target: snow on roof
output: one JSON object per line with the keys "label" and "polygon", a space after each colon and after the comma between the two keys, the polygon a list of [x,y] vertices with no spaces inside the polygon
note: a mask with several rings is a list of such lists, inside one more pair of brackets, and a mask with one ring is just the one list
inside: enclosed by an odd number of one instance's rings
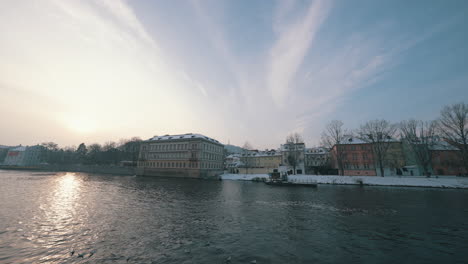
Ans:
{"label": "snow on roof", "polygon": [[434,145],[429,148],[432,150],[459,150],[459,149],[445,141],[439,141],[434,144]]}
{"label": "snow on roof", "polygon": [[341,142],[339,143],[342,144],[365,144],[369,143],[359,138],[351,136],[345,136]]}
{"label": "snow on roof", "polygon": [[[371,141],[367,141],[357,137],[351,136],[344,136],[343,140],[339,143],[342,144],[367,144],[371,143]],[[390,142],[398,142],[398,140],[391,138],[389,138],[385,141]],[[382,140],[381,142],[383,142]]]}
{"label": "snow on roof", "polygon": [[273,151],[254,151],[242,154],[242,157],[258,157],[273,156],[277,156],[282,154],[278,152],[273,150]]}
{"label": "snow on roof", "polygon": [[222,144],[220,142],[216,140],[200,134],[186,133],[188,134],[173,135],[155,136],[149,139],[151,141],[160,141],[169,140],[188,139],[203,139],[220,144]]}
{"label": "snow on roof", "polygon": [[9,150],[12,151],[25,151],[26,149],[26,147],[24,146],[19,146],[21,147],[16,147],[16,148]]}
{"label": "snow on roof", "polygon": [[234,162],[227,164],[227,167],[232,168],[240,167],[244,165],[245,164],[240,161],[235,161],[237,162]]}

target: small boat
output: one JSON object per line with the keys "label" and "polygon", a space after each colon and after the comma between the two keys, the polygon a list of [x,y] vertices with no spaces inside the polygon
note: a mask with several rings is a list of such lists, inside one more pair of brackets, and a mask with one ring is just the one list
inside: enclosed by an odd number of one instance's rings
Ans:
{"label": "small boat", "polygon": [[263,182],[268,185],[279,186],[289,186],[296,187],[300,186],[309,187],[317,187],[317,183],[315,181],[311,182],[301,182],[289,181],[287,174],[282,175],[278,172],[274,172],[269,174],[269,179]]}
{"label": "small boat", "polygon": [[265,184],[275,186],[289,186],[296,187],[300,186],[309,187],[317,187],[317,183],[312,182],[310,183],[296,183],[288,181],[276,180],[271,180],[269,181],[265,181]]}

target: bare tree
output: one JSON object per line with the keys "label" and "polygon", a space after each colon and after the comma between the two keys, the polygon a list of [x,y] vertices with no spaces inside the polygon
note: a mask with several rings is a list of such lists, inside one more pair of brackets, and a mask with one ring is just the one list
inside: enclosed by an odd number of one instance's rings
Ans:
{"label": "bare tree", "polygon": [[253,150],[253,146],[247,141],[246,141],[243,146],[242,148],[245,150],[250,150],[248,151]]}
{"label": "bare tree", "polygon": [[447,142],[460,150],[460,159],[462,160],[466,175],[468,172],[468,104],[463,103],[459,103],[448,106],[445,106],[441,111],[441,116],[438,121],[438,126],[439,132],[442,136]]}
{"label": "bare tree", "polygon": [[432,156],[430,152],[436,142],[436,124],[434,121],[426,122],[412,119],[410,120],[400,122],[400,128],[402,139],[409,147],[414,156],[419,167],[423,169],[423,174],[429,177],[431,173],[430,169],[432,162]]}
{"label": "bare tree", "polygon": [[360,127],[359,132],[360,138],[366,142],[371,144],[374,157],[374,160],[379,168],[381,173],[381,176],[384,177],[384,167],[386,164],[386,160],[388,151],[394,139],[393,139],[397,131],[397,125],[392,124],[385,120],[372,120],[374,121],[369,121]]}
{"label": "bare tree", "polygon": [[95,143],[90,145],[89,144],[87,156],[88,158],[88,162],[91,164],[101,164],[102,162],[102,147],[99,143]]}
{"label": "bare tree", "polygon": [[289,165],[293,167],[293,173],[296,174],[296,167],[300,164],[301,160],[301,151],[304,152],[304,148],[300,148],[300,144],[304,143],[303,139],[301,135],[297,133],[293,133],[289,135],[288,135],[286,139],[287,154],[286,160]]}
{"label": "bare tree", "polygon": [[125,139],[121,139],[119,143],[119,147],[124,153],[123,158],[132,161],[132,165],[136,166],[140,150],[140,148],[142,144],[142,140],[138,137],[133,137],[129,140]]}
{"label": "bare tree", "polygon": [[248,173],[248,169],[254,166],[254,162],[252,154],[253,147],[252,146],[247,140],[243,145],[242,150],[243,148],[240,160],[246,170],[246,173]]}
{"label": "bare tree", "polygon": [[107,141],[107,143],[106,141],[102,147],[102,151],[108,151],[116,148],[117,144],[115,142],[111,141]]}
{"label": "bare tree", "polygon": [[45,161],[52,164],[60,163],[63,155],[61,155],[59,146],[56,143],[52,142],[45,142],[40,144],[41,148],[41,154],[43,161]]}
{"label": "bare tree", "polygon": [[325,129],[322,133],[321,140],[322,140],[321,144],[326,147],[333,151],[333,156],[336,161],[338,167],[339,173],[342,177],[344,174],[344,161],[346,153],[345,152],[345,147],[339,146],[343,141],[347,132],[343,128],[344,123],[338,120],[333,120],[327,125]]}
{"label": "bare tree", "polygon": [[76,151],[77,158],[80,163],[83,163],[85,161],[86,155],[88,151],[86,146],[85,143],[81,143],[78,147]]}

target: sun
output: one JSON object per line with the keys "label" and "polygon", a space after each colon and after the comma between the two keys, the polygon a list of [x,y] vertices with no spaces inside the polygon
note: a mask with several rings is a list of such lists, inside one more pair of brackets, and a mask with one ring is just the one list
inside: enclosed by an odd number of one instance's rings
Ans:
{"label": "sun", "polygon": [[67,127],[73,131],[82,134],[88,134],[96,131],[96,124],[92,119],[80,116],[81,117],[76,117],[70,118],[66,121]]}

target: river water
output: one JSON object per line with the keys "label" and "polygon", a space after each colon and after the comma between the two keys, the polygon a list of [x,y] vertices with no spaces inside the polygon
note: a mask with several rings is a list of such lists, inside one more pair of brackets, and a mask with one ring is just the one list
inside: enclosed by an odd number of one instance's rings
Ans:
{"label": "river water", "polygon": [[0,263],[255,263],[347,263],[468,263],[468,190],[410,188],[341,186],[321,185],[317,188],[268,186],[262,183],[231,181],[211,181],[80,174],[70,173],[53,174],[32,172],[0,171]]}

